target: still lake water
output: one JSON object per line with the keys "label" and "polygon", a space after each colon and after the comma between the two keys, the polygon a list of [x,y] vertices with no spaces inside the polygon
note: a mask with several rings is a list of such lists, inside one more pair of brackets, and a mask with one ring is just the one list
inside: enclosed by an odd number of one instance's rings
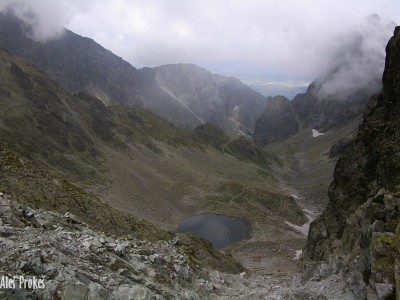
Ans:
{"label": "still lake water", "polygon": [[248,238],[249,232],[249,228],[248,224],[245,220],[228,216],[211,214],[202,214],[185,218],[181,221],[176,231],[181,233],[188,232],[193,232],[210,241],[216,249],[220,249],[224,248],[234,243],[242,240]]}

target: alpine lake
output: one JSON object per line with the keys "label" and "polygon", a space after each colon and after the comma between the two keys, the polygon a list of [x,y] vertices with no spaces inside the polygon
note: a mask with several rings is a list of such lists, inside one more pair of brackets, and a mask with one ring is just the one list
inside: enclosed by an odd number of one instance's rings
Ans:
{"label": "alpine lake", "polygon": [[216,249],[222,249],[232,244],[248,238],[250,230],[248,223],[243,219],[223,215],[209,214],[201,214],[192,216],[182,219],[176,231],[177,233],[193,232],[210,241]]}

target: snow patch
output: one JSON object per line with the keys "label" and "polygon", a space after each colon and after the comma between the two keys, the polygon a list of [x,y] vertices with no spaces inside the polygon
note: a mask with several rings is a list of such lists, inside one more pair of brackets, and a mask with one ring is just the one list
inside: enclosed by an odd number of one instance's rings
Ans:
{"label": "snow patch", "polygon": [[299,260],[301,255],[302,255],[302,249],[298,250],[296,250],[295,253],[295,255],[293,259],[295,261]]}
{"label": "snow patch", "polygon": [[313,137],[317,137],[323,135],[324,135],[324,133],[317,131],[319,130],[313,129],[312,130],[312,135]]}
{"label": "snow patch", "polygon": [[303,210],[305,214],[308,219],[308,222],[300,226],[287,221],[285,221],[285,223],[296,231],[307,237],[310,225],[314,218],[311,216],[310,211],[306,210]]}
{"label": "snow patch", "polygon": [[299,200],[303,198],[303,197],[295,193],[292,193],[291,196],[292,197],[296,200]]}

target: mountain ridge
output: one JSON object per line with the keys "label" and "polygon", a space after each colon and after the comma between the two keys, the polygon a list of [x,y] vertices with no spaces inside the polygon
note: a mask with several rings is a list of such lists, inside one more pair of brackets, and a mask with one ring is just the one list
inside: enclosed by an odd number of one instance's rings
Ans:
{"label": "mountain ridge", "polygon": [[[91,39],[82,37],[66,29],[60,37],[44,42],[37,42],[26,36],[27,27],[9,12],[0,14],[0,46],[29,60],[55,80],[71,93],[85,92],[101,100],[108,105],[112,103],[127,106],[140,105],[154,112],[176,125],[193,128],[204,122],[212,122],[233,133],[238,133],[240,128],[252,134],[255,120],[265,103],[265,97],[255,92],[240,82],[228,78],[221,81],[222,76],[213,75],[204,69],[193,65],[191,72],[180,74],[174,71],[178,66],[169,65],[157,68],[150,68],[136,69],[130,64],[95,42]],[[200,76],[195,80],[202,83],[190,97],[178,94],[179,88],[175,83],[168,85],[164,79],[161,85],[160,74],[166,74],[170,77],[177,76],[181,78],[187,78],[191,76]],[[211,106],[211,110],[204,110],[205,100]],[[253,109],[247,109],[242,103],[247,101]],[[214,117],[219,113],[223,118]],[[234,108],[239,107],[239,112]]]}

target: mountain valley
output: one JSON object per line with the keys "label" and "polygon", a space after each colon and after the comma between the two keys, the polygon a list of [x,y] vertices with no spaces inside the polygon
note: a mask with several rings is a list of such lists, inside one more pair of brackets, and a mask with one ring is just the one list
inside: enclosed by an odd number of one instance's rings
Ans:
{"label": "mountain valley", "polygon": [[[3,258],[0,269],[2,275],[44,276],[48,283],[44,291],[0,289],[0,296],[11,299],[146,299],[394,299],[400,295],[399,238],[399,107],[400,31],[398,26],[388,45],[383,87],[380,81],[346,95],[345,99],[319,94],[320,90],[335,73],[316,79],[304,94],[299,94],[291,101],[281,96],[265,98],[236,79],[214,74],[193,64],[177,64],[137,69],[93,41],[67,30],[57,39],[39,43],[29,37],[30,28],[12,15],[0,12],[0,203],[0,249]],[[190,233],[174,233],[183,218],[204,213],[218,214],[244,219],[250,226],[249,238],[218,251],[207,240]]]}

